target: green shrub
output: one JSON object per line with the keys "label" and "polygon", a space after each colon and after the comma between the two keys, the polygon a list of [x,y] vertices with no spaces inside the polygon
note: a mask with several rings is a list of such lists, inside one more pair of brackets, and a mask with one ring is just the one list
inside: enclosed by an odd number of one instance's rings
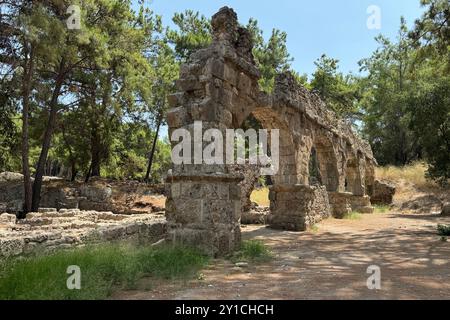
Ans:
{"label": "green shrub", "polygon": [[450,225],[443,225],[439,224],[437,228],[438,232],[439,235],[442,236],[450,236]]}
{"label": "green shrub", "polygon": [[262,241],[256,240],[249,240],[247,241],[243,241],[240,249],[232,255],[231,260],[235,262],[244,262],[248,261],[253,262],[261,262],[270,260],[272,257],[272,253]]}
{"label": "green shrub", "polygon": [[376,205],[374,206],[375,210],[375,213],[384,213],[389,212],[390,208],[388,205]]}

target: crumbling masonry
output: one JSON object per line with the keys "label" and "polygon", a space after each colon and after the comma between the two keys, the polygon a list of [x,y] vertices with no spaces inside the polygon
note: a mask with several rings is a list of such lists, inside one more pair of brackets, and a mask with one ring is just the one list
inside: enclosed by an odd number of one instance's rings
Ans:
{"label": "crumbling masonry", "polygon": [[[232,9],[225,7],[212,17],[213,43],[207,48],[195,52],[181,68],[180,78],[177,82],[178,93],[171,95],[169,101],[172,109],[168,112],[169,135],[177,128],[184,128],[193,133],[193,121],[203,121],[203,130],[215,128],[225,132],[226,129],[240,128],[243,122],[251,115],[258,119],[265,129],[280,129],[280,171],[272,177],[273,185],[270,190],[270,224],[271,228],[300,231],[331,215],[339,218],[352,210],[369,213],[373,211],[368,194],[373,189],[375,160],[369,144],[356,136],[349,125],[335,116],[317,95],[298,85],[290,73],[282,74],[276,78],[274,91],[271,95],[260,91],[258,84],[259,72],[252,55],[252,41],[248,30],[239,26],[236,14]],[[240,242],[241,192],[244,176],[234,167],[223,165],[175,165],[167,179],[169,190],[166,205],[166,214],[169,226],[168,236],[172,241],[193,244],[214,255],[221,255],[232,251]],[[320,184],[310,185],[309,168],[310,158],[313,151],[316,156],[320,173]]]}

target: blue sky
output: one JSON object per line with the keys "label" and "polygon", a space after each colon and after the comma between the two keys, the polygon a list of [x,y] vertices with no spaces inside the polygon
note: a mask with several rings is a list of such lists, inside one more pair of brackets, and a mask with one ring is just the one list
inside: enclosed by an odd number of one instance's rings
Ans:
{"label": "blue sky", "polygon": [[[158,14],[162,15],[164,24],[173,27],[171,19],[174,13],[190,9],[197,11],[210,18],[221,7],[226,5],[233,8],[237,13],[241,23],[245,25],[250,17],[256,18],[267,39],[273,27],[288,32],[288,49],[294,60],[293,67],[297,72],[310,74],[315,70],[314,61],[324,53],[329,56],[340,60],[340,71],[358,73],[357,62],[362,58],[370,56],[377,46],[374,37],[380,33],[392,38],[396,37],[400,21],[400,16],[404,15],[410,27],[423,11],[418,0],[279,0],[275,1],[257,0],[151,0],[149,6]],[[366,25],[368,17],[367,8],[371,5],[377,5],[381,10],[381,30],[369,30]]]}
{"label": "blue sky", "polygon": [[[420,17],[423,11],[418,0],[279,0],[275,1],[262,0],[147,0],[146,4],[157,14],[162,15],[164,25],[174,27],[171,19],[174,13],[190,9],[197,11],[209,18],[223,6],[229,6],[237,12],[239,20],[242,24],[246,24],[250,17],[256,18],[267,40],[274,27],[288,33],[287,43],[289,52],[294,59],[293,63],[293,69],[302,74],[306,73],[310,79],[315,69],[314,61],[324,53],[340,61],[340,70],[345,73],[352,72],[356,75],[359,71],[358,61],[369,56],[378,46],[374,39],[378,34],[382,34],[392,39],[396,37],[399,28],[401,15],[405,17],[409,26],[413,25],[414,20]],[[377,5],[381,11],[381,30],[370,30],[366,27],[369,16],[367,10],[370,5]],[[163,127],[161,133],[162,137],[167,137],[167,127]]]}

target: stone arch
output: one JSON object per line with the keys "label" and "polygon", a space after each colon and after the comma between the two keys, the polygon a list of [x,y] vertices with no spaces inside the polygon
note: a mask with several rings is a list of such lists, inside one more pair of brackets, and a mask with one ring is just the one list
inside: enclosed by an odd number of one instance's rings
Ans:
{"label": "stone arch", "polygon": [[313,146],[310,153],[308,166],[309,170],[309,184],[310,186],[317,185],[323,185],[323,181],[319,162],[316,148]]}
{"label": "stone arch", "polygon": [[[297,160],[294,137],[288,124],[283,118],[282,115],[273,109],[267,108],[257,108],[252,109],[250,114],[259,121],[263,129],[269,130],[269,134],[271,129],[278,129],[280,138],[279,145],[279,168],[278,173],[273,176],[272,179],[273,184],[294,185],[298,183],[298,176],[296,164]],[[236,124],[240,127],[242,123],[242,117],[233,113],[233,121]],[[238,122],[234,120],[239,116],[241,117]],[[270,138],[268,142],[270,143]]]}
{"label": "stone arch", "polygon": [[325,135],[317,135],[314,140],[313,148],[315,148],[319,165],[320,172],[322,179],[322,184],[326,187],[327,191],[332,192],[338,191],[339,185],[339,178],[338,163],[336,153],[332,140]]}
{"label": "stone arch", "polygon": [[352,151],[348,154],[348,158],[346,163],[345,186],[345,191],[354,194],[352,195],[363,196],[365,195],[365,187],[364,174],[361,169],[364,167],[361,162],[365,159],[362,158],[362,153],[358,151],[355,155]]}
{"label": "stone arch", "polygon": [[[348,211],[349,199],[358,199],[358,206],[365,205],[365,187],[370,184],[373,175],[365,165],[374,161],[370,146],[354,134],[350,125],[337,117],[316,94],[297,84],[294,76],[288,72],[276,76],[273,93],[261,92],[258,85],[260,74],[252,55],[251,32],[239,26],[236,13],[226,6],[212,17],[213,40],[210,46],[193,53],[188,60],[180,69],[180,79],[176,81],[177,92],[167,97],[171,108],[166,115],[170,135],[176,129],[181,129],[195,135],[195,123],[202,121],[204,130],[213,129],[224,132],[228,129],[239,128],[243,121],[251,114],[257,118],[265,129],[278,129],[280,133],[280,148],[279,171],[272,179],[274,184],[270,192],[271,227],[300,231],[330,215],[330,204],[335,215]],[[188,160],[189,164],[174,164],[167,177],[168,191],[166,206],[166,215],[168,223],[168,236],[171,241],[192,244],[214,255],[222,255],[231,251],[240,244],[240,217],[242,210],[241,182],[244,178],[242,164],[237,166],[199,163]],[[309,186],[308,166],[312,148],[315,149],[324,186]],[[196,142],[192,146],[194,152],[186,158],[194,159],[195,150],[205,142]],[[345,178],[347,178],[347,188],[351,193],[344,193]]]}
{"label": "stone arch", "polygon": [[366,157],[365,162],[365,188],[366,192],[370,197],[371,195],[372,197],[375,180],[375,167],[373,163],[370,159]]}

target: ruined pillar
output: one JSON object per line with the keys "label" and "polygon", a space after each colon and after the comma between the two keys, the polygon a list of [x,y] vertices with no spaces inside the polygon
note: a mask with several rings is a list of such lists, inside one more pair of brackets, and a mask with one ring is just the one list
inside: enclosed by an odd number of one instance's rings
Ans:
{"label": "ruined pillar", "polygon": [[303,231],[324,219],[330,217],[330,207],[326,187],[322,186],[292,185],[279,185],[271,186],[269,194],[271,214],[269,218],[271,228],[292,231]]}
{"label": "ruined pillar", "polygon": [[[202,159],[202,152],[216,137],[205,143],[205,132],[209,129],[218,129],[225,140],[227,129],[232,128],[236,119],[233,114],[244,116],[246,110],[252,102],[252,95],[257,91],[253,88],[257,83],[258,71],[251,62],[251,48],[245,46],[250,45],[248,32],[238,26],[237,17],[233,10],[225,7],[212,17],[213,41],[210,47],[196,51],[180,69],[180,78],[176,83],[178,92],[169,97],[170,109],[167,116],[169,135],[181,136],[180,129],[190,133],[192,145],[190,152],[182,153],[185,161],[181,164],[174,164],[171,172],[167,178],[168,192],[166,206],[166,215],[169,227],[168,237],[172,242],[193,245],[200,248],[210,255],[218,256],[226,254],[237,248],[240,244],[241,193],[239,183],[243,180],[243,175],[225,164],[211,164]],[[225,148],[215,150],[214,155],[222,158],[226,162]],[[174,153],[179,142],[172,142]],[[240,108],[238,113],[235,108]]]}

